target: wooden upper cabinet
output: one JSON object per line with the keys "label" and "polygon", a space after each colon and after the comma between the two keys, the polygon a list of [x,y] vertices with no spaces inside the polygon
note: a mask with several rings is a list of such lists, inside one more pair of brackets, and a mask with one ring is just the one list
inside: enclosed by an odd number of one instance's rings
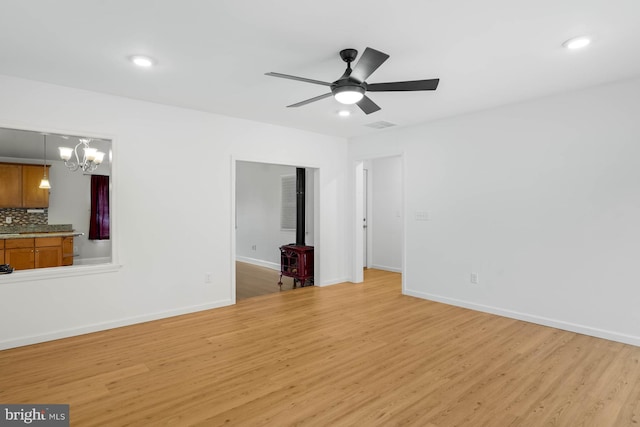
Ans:
{"label": "wooden upper cabinet", "polygon": [[0,164],[0,208],[5,208],[22,207],[22,166],[18,164]]}
{"label": "wooden upper cabinet", "polygon": [[[48,207],[49,203],[49,189],[40,189],[39,186],[44,174],[44,170],[43,166],[29,165],[22,165],[22,207],[29,208],[41,208]],[[47,176],[48,174],[48,165],[47,167]]]}
{"label": "wooden upper cabinet", "polygon": [[4,163],[0,163],[0,208],[44,208],[49,206],[49,189],[40,189],[39,185],[44,173],[43,165],[31,165]]}

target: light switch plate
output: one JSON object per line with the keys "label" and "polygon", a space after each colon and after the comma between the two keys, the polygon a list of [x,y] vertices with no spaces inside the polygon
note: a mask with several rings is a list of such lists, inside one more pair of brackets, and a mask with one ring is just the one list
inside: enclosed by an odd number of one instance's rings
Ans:
{"label": "light switch plate", "polygon": [[418,221],[428,221],[429,219],[429,213],[425,211],[416,211],[415,214],[415,219]]}

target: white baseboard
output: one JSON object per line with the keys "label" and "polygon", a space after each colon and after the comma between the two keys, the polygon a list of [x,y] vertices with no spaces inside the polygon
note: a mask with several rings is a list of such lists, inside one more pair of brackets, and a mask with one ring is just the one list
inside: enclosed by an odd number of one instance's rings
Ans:
{"label": "white baseboard", "polygon": [[515,319],[577,333],[632,345],[640,347],[640,337],[573,323],[505,309],[470,302],[407,289],[403,292],[406,295],[428,300],[447,304]]}
{"label": "white baseboard", "polygon": [[[280,264],[267,261],[240,256],[236,256],[236,261],[244,262],[247,263],[272,269],[279,272],[281,268]],[[320,287],[333,285],[350,281],[348,278],[340,278],[327,281],[320,283],[314,283],[314,285]]]}
{"label": "white baseboard", "polygon": [[112,321],[97,323],[80,327],[54,331],[47,333],[0,341],[0,350],[2,350],[34,344],[65,338],[136,324],[155,320],[164,319],[176,316],[227,306],[234,303],[230,300],[222,300],[209,303],[160,312],[120,319]]}
{"label": "white baseboard", "polygon": [[342,283],[349,282],[351,281],[347,278],[338,278],[340,279],[336,279],[325,281],[324,281],[321,283],[316,283],[315,286],[323,287],[325,286],[329,286]]}
{"label": "white baseboard", "polygon": [[87,265],[106,264],[111,263],[111,257],[99,257],[97,258],[74,258],[74,265]]}
{"label": "white baseboard", "polygon": [[258,266],[264,267],[278,271],[280,271],[280,265],[281,264],[268,261],[240,256],[236,256],[236,261],[244,262],[247,263]]}
{"label": "white baseboard", "polygon": [[377,265],[373,264],[375,265],[371,265],[369,268],[398,273],[402,273],[402,269],[400,268],[385,266]]}

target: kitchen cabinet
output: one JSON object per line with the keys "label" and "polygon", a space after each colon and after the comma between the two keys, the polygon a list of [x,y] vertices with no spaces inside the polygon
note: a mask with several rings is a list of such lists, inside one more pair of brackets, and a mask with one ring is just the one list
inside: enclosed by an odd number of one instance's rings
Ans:
{"label": "kitchen cabinet", "polygon": [[0,163],[0,208],[46,208],[49,204],[49,189],[39,189],[39,185],[43,175],[43,165],[30,165],[7,163]]}
{"label": "kitchen cabinet", "polygon": [[11,265],[16,270],[33,269],[35,265],[34,238],[28,239],[9,239],[5,240],[5,263]]}
{"label": "kitchen cabinet", "polygon": [[40,189],[39,186],[44,174],[44,169],[42,165],[38,166],[34,165],[22,165],[22,207],[27,208],[43,208],[49,206],[49,189]]}
{"label": "kitchen cabinet", "polygon": [[35,238],[27,238],[5,239],[5,263],[9,264],[16,270],[21,270],[37,268],[56,267],[63,265],[63,237],[37,237]]}
{"label": "kitchen cabinet", "polygon": [[0,208],[7,208],[22,207],[22,169],[21,165],[15,164],[8,164],[0,163]]}
{"label": "kitchen cabinet", "polygon": [[41,238],[35,238],[35,268],[57,267],[62,265],[62,237],[45,237]]}
{"label": "kitchen cabinet", "polygon": [[5,263],[4,258],[4,240],[0,240],[0,264],[4,264]]}
{"label": "kitchen cabinet", "polygon": [[72,236],[62,238],[62,265],[66,266],[73,265],[73,261],[74,249],[73,244],[74,240],[73,236]]}

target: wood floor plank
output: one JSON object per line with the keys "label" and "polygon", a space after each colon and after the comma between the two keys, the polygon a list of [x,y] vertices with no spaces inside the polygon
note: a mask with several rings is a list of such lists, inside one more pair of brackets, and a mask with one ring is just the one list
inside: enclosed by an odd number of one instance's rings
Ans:
{"label": "wood floor plank", "polygon": [[399,274],[368,269],[364,284],[340,284],[324,288],[308,287],[247,298],[232,306],[0,352],[0,403],[70,403],[72,426],[216,426],[220,425],[245,426],[468,426],[628,426],[640,424],[640,348],[401,295]]}
{"label": "wood floor plank", "polygon": [[[276,293],[293,289],[293,279],[288,277],[283,277],[280,279],[280,274],[279,270],[275,270],[265,267],[257,266],[252,264],[236,261],[236,300],[238,301],[249,298]],[[282,286],[277,286],[280,280],[282,281]]]}

